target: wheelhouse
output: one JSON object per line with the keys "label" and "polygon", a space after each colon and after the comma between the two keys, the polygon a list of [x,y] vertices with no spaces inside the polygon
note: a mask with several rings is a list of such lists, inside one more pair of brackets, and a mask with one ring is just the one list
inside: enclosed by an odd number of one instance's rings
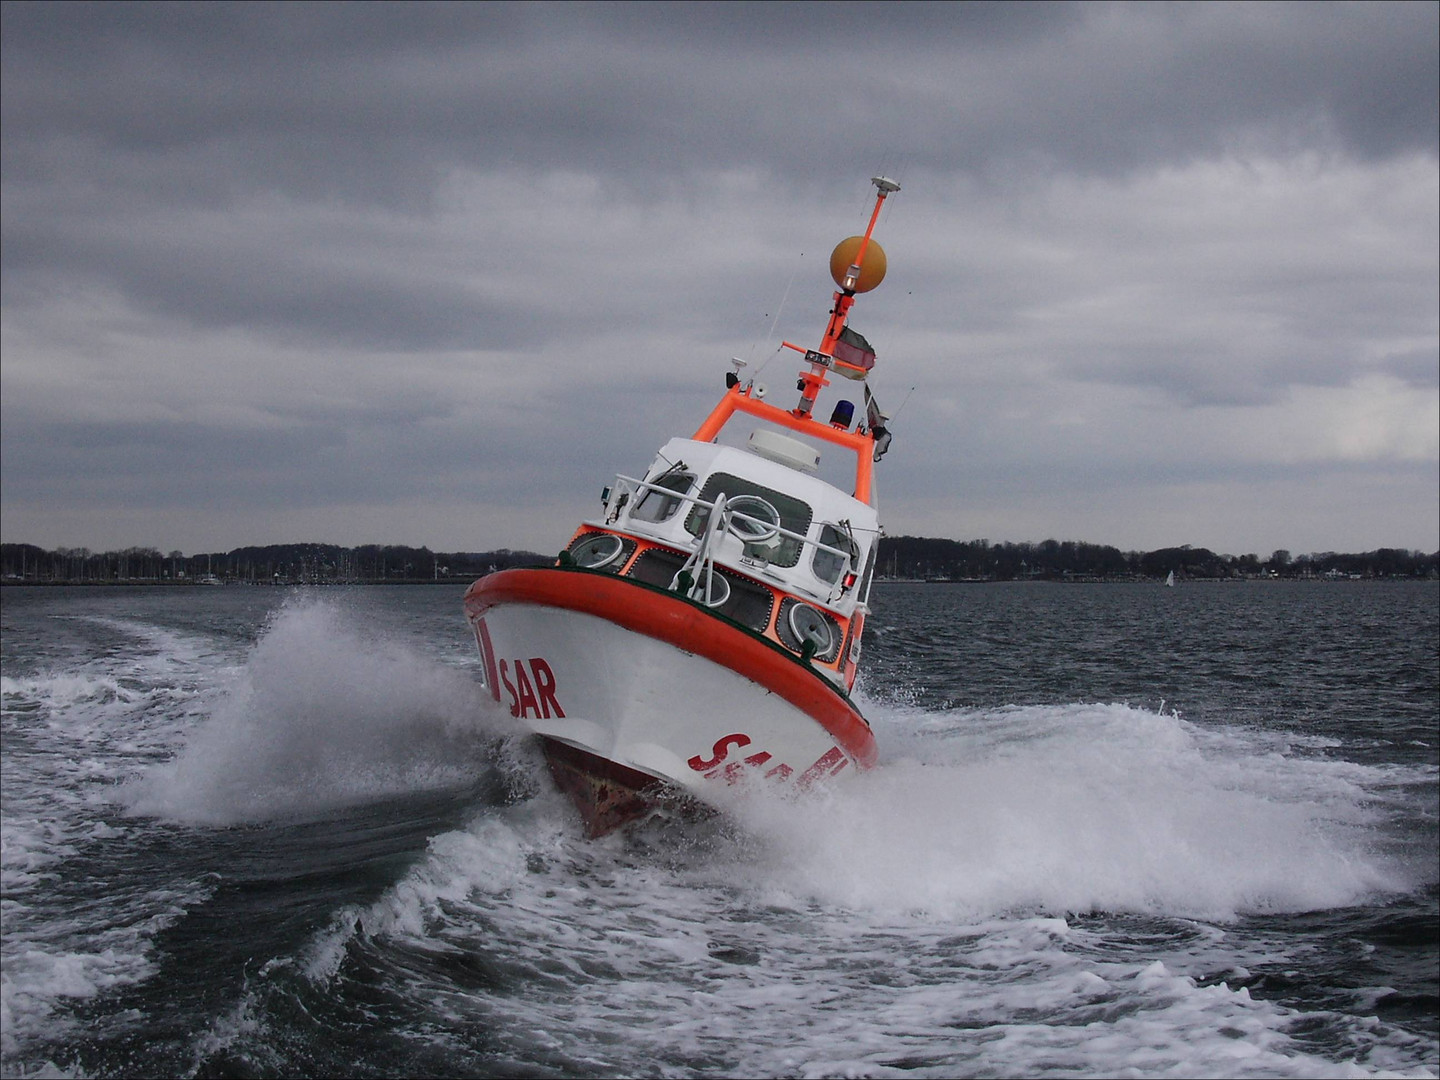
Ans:
{"label": "wheelhouse", "polygon": [[[698,438],[669,440],[642,477],[621,475],[604,491],[602,515],[581,525],[562,559],[579,567],[624,576],[655,587],[682,592],[715,613],[783,646],[847,689],[853,681],[880,529],[875,507],[814,475],[836,431],[808,421],[817,431],[820,447],[770,426],[754,429],[743,448]],[[746,391],[735,388],[725,398],[746,397]],[[728,411],[752,414],[758,410],[747,408]]]}

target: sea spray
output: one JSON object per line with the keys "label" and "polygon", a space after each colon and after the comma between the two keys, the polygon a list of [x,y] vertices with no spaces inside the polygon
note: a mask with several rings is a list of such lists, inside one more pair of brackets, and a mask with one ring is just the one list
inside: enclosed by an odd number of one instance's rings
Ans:
{"label": "sea spray", "polygon": [[1308,910],[1360,903],[1416,885],[1398,861],[1374,850],[1374,829],[1381,817],[1368,792],[1388,779],[1380,770],[1299,754],[1284,755],[1242,729],[1204,729],[1176,717],[1118,705],[1073,705],[889,715],[883,706],[871,710],[883,744],[897,752],[874,770],[808,798],[780,798],[757,784],[732,801],[731,811],[769,850],[752,874],[765,888],[878,911],[924,910],[935,915],[974,918],[1000,913],[1116,911],[1226,920],[1245,914]]}
{"label": "sea spray", "polygon": [[493,764],[496,740],[514,732],[464,672],[420,654],[390,638],[364,633],[356,624],[357,614],[323,601],[308,599],[284,606],[271,620],[230,690],[187,738],[174,760],[153,767],[127,789],[126,802],[133,813],[195,823],[221,824],[308,816],[362,800],[475,784]]}

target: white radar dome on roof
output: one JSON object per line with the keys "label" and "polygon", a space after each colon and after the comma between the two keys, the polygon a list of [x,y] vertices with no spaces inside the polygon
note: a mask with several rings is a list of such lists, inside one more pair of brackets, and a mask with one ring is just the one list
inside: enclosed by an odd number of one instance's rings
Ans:
{"label": "white radar dome on roof", "polygon": [[747,449],[767,459],[804,472],[817,472],[819,462],[819,451],[810,444],[769,429],[757,429],[752,432],[747,443]]}

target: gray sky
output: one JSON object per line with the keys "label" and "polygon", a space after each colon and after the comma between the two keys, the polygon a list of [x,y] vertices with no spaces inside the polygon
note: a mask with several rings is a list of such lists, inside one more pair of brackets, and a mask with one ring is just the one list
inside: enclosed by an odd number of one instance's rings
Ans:
{"label": "gray sky", "polygon": [[851,317],[880,353],[874,386],[895,420],[895,443],[877,478],[888,532],[1002,540],[1079,539],[1142,550],[1186,542],[1230,553],[1440,547],[1440,142],[1437,4],[1373,4],[323,5],[6,4],[3,11],[3,310],[0,314],[0,524],[4,540],[99,549],[138,544],[190,552],[291,540],[557,550],[615,472],[637,473],[670,434],[690,434],[717,397],[732,354],[749,359],[777,389],[793,385],[795,353],[770,358],[780,338],[815,344],[829,304],[828,250],[864,227],[877,172],[902,181],[877,229],[891,272]]}

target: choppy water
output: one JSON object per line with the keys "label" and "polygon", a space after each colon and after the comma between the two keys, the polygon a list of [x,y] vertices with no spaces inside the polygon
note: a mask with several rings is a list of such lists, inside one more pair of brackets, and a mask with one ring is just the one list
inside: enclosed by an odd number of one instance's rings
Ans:
{"label": "choppy water", "polygon": [[0,968],[0,1067],[6,1075],[1003,1076],[1436,1076],[1437,1036],[1437,750],[1440,739],[1440,593],[1435,584],[1272,584],[1186,586],[878,586],[860,698],[882,747],[880,768],[799,803],[747,792],[728,820],[664,822],[588,844],[525,741],[479,691],[457,589],[397,587],[306,593],[267,589],[3,589],[3,964]]}

